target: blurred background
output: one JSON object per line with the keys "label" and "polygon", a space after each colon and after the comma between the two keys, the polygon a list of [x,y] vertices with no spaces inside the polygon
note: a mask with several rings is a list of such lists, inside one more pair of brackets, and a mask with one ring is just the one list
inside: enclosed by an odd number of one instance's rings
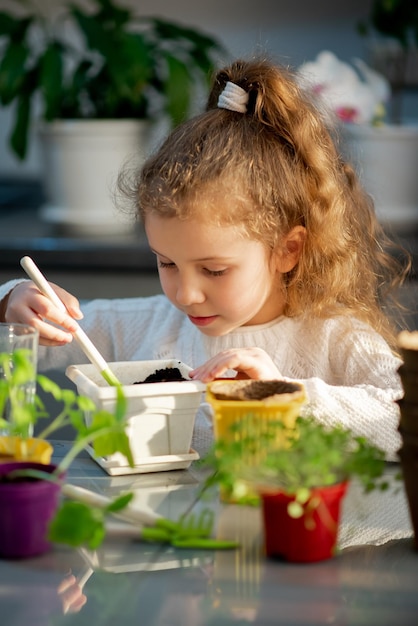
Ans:
{"label": "blurred background", "polygon": [[[13,103],[8,106],[0,106],[0,281],[21,275],[19,257],[29,253],[46,273],[49,279],[59,283],[82,299],[101,296],[149,295],[160,291],[154,264],[141,231],[127,228],[118,232],[109,221],[109,230],[101,233],[99,225],[85,234],[75,229],[66,230],[57,218],[39,210],[45,202],[46,186],[56,181],[51,169],[47,169],[45,183],[45,163],[35,123],[30,126],[27,152],[24,159],[19,159],[10,147],[9,142],[17,106]],[[157,16],[202,32],[218,40],[224,50],[214,50],[213,59],[216,66],[235,58],[263,54],[294,68],[315,57],[321,50],[330,50],[342,60],[350,62],[355,56],[371,63],[371,46],[375,37],[360,35],[358,24],[369,18],[373,0],[350,0],[346,2],[331,0],[213,0],[206,2],[195,0],[114,0],[117,6],[134,8],[140,16]],[[409,124],[418,125],[418,80],[403,90],[402,119]],[[35,0],[32,4],[51,20],[70,4],[63,0]],[[415,256],[417,251],[416,225],[418,221],[418,206],[415,206],[412,226],[408,221],[401,235]],[[194,94],[193,107],[197,111],[204,104],[205,90],[201,88]],[[415,285],[411,282],[406,296],[416,309],[417,302]],[[0,11],[9,11],[17,3],[7,0],[0,0]],[[33,121],[42,107],[35,97],[31,117]],[[74,187],[92,186],[91,178],[84,182],[79,179]],[[92,5],[86,0],[79,0],[76,5],[89,9]],[[163,123],[158,132],[166,132]],[[152,141],[147,149],[152,149]],[[59,159],[53,157],[51,163]]]}
{"label": "blurred background", "polygon": [[[369,56],[369,41],[358,33],[357,24],[369,15],[372,0],[352,0],[343,3],[332,0],[256,0],[212,0],[208,2],[196,0],[123,0],[123,6],[135,7],[141,15],[157,15],[199,28],[215,36],[223,43],[231,58],[242,56],[247,57],[255,53],[266,52],[279,61],[295,67],[307,60],[313,59],[322,49],[332,50],[340,59],[350,61],[352,57],[360,57],[367,61]],[[10,175],[22,177],[37,177],[41,175],[41,165],[37,137],[31,142],[29,152],[24,162],[20,162],[11,152],[8,145],[13,109],[0,107],[0,176]],[[66,4],[63,0],[36,0],[35,5],[51,15],[58,12],[61,5]],[[418,100],[415,94],[409,93],[406,98],[405,115],[417,117]],[[12,5],[6,0],[0,0],[0,10]],[[79,4],[89,6],[85,1]]]}

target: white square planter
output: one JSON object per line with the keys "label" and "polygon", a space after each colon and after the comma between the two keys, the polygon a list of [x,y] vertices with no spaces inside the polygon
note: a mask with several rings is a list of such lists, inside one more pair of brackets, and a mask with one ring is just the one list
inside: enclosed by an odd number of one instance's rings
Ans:
{"label": "white square planter", "polygon": [[[104,459],[95,459],[111,474],[137,473],[173,469],[181,469],[190,465],[191,461],[198,458],[198,454],[190,448],[196,413],[206,386],[199,381],[164,382],[133,384],[138,381],[143,381],[149,375],[160,369],[177,367],[186,379],[191,368],[177,360],[168,360],[134,361],[109,363],[110,368],[123,385],[123,391],[127,400],[127,431],[136,468],[129,468],[123,456],[118,453]],[[66,374],[75,384],[79,394],[90,397],[99,408],[113,412],[116,402],[116,388],[109,386],[92,364],[68,366]]]}

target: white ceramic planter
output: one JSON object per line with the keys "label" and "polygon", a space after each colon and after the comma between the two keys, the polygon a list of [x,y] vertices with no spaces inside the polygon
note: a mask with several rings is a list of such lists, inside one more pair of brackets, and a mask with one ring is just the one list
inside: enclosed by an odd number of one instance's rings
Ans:
{"label": "white ceramic planter", "polygon": [[[176,360],[153,360],[149,361],[115,362],[108,365],[123,384],[123,391],[127,400],[127,430],[136,467],[132,471],[121,454],[116,454],[104,460],[97,460],[111,474],[138,472],[161,471],[168,469],[180,469],[188,466],[199,455],[190,448],[196,413],[206,387],[201,381],[192,381],[134,384],[137,381],[142,381],[157,370],[176,366],[186,379],[191,368]],[[74,382],[80,394],[90,397],[98,407],[112,412],[116,403],[116,388],[108,386],[94,365],[70,365],[66,371],[67,376]]]}
{"label": "white ceramic planter", "polygon": [[344,142],[343,151],[347,157],[352,160],[366,189],[374,198],[377,215],[382,224],[386,225],[399,232],[406,232],[418,225],[418,124],[416,125],[387,125],[378,127],[354,125],[346,125],[343,132]]}
{"label": "white ceramic planter", "polygon": [[116,208],[113,200],[116,178],[121,167],[127,159],[134,157],[138,164],[144,160],[148,151],[149,123],[145,121],[131,120],[62,120],[42,125],[39,129],[45,173],[44,182],[47,199],[47,204],[41,208],[41,218],[59,226],[69,234],[95,236],[125,234],[133,229],[133,221]]}

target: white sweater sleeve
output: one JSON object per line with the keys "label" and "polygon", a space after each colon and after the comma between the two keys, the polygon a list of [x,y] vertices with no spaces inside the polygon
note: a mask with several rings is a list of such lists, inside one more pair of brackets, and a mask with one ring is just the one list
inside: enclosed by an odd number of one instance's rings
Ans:
{"label": "white sweater sleeve", "polygon": [[401,382],[397,370],[402,362],[392,354],[385,341],[368,327],[362,325],[348,333],[337,333],[329,338],[328,351],[329,375],[308,377],[303,380],[309,400],[309,406],[305,409],[322,422],[331,424],[340,423],[349,428],[356,434],[364,436],[385,451],[389,460],[398,460],[397,454],[401,441],[398,431],[399,419],[399,407],[396,401],[402,397],[403,393]]}
{"label": "white sweater sleeve", "polygon": [[399,423],[399,408],[395,401],[401,394],[396,393],[391,389],[383,389],[370,385],[359,385],[354,387],[329,385],[319,378],[311,378],[303,381],[310,403],[305,407],[303,414],[310,414],[323,423],[332,424],[339,423],[352,430],[355,434],[364,436],[386,452],[388,460],[398,460],[397,453],[402,441],[397,430]]}
{"label": "white sweater sleeve", "polygon": [[391,351],[384,339],[369,326],[355,319],[342,316],[325,319],[302,316],[298,318],[281,317],[274,323],[258,327],[243,327],[225,336],[205,338],[211,356],[222,350],[233,348],[247,348],[256,346],[265,350],[272,358],[283,378],[304,383],[309,401],[302,413],[310,413],[319,421],[330,424],[340,423],[349,428],[357,435],[365,436],[384,450],[390,460],[397,460],[396,453],[400,446],[400,437],[397,429],[399,422],[399,408],[396,402],[403,394],[400,379],[397,370],[401,362]]}

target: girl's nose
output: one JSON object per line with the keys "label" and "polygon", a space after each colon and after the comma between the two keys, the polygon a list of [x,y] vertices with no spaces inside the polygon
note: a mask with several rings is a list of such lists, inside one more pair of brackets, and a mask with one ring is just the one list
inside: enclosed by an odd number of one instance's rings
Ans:
{"label": "girl's nose", "polygon": [[204,294],[202,290],[198,284],[194,284],[189,280],[179,280],[177,287],[176,295],[176,299],[179,305],[184,306],[189,306],[198,303],[204,302],[205,298]]}

